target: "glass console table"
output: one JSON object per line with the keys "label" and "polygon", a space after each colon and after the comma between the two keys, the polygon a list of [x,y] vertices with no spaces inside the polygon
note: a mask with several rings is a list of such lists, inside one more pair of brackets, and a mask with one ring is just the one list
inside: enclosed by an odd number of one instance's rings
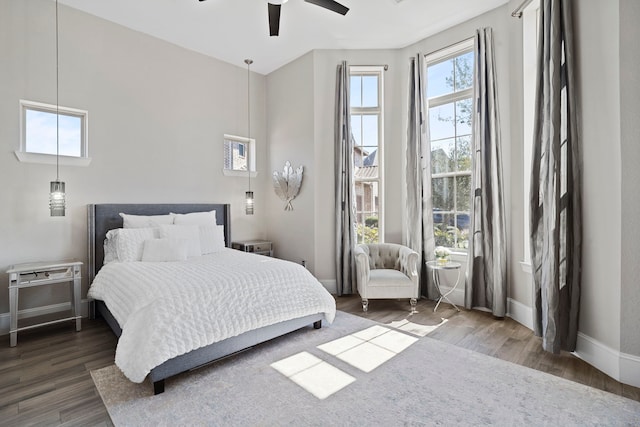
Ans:
{"label": "glass console table", "polygon": [[[10,332],[10,346],[14,347],[17,343],[17,333],[20,331],[60,322],[75,321],[76,331],[81,331],[80,293],[81,289],[81,268],[83,263],[79,261],[63,261],[59,262],[42,262],[13,265],[7,271],[9,278]],[[48,286],[58,283],[70,283],[70,300],[71,316],[51,321],[23,327],[18,327],[18,319],[19,315],[18,306],[19,289]]]}

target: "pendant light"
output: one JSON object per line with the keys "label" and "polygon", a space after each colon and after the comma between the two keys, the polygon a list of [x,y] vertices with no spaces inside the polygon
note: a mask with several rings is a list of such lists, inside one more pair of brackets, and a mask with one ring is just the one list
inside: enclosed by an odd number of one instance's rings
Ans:
{"label": "pendant light", "polygon": [[250,66],[254,61],[250,59],[246,59],[244,61],[247,65],[247,96],[248,102],[247,106],[248,126],[248,138],[247,155],[248,187],[248,191],[245,192],[245,215],[254,215],[254,195],[252,190],[251,192],[251,168],[250,155],[251,151],[249,146],[251,143],[251,127],[250,110],[251,106],[250,99]]}
{"label": "pendant light", "polygon": [[55,9],[55,25],[56,65],[56,180],[50,182],[50,195],[49,200],[50,216],[65,216],[65,183],[59,180],[59,96],[59,84],[58,69],[59,65],[58,48],[58,0],[56,0]]}

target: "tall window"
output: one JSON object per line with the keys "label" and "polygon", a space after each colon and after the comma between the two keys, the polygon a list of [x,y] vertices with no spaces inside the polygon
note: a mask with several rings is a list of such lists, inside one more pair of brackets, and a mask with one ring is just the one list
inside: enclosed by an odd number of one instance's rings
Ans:
{"label": "tall window", "polygon": [[431,146],[431,167],[433,192],[434,228],[436,245],[465,250],[468,246],[471,202],[471,169],[472,165],[471,148],[474,67],[473,39],[471,39],[454,46],[427,56],[427,94],[429,110],[429,127]]}
{"label": "tall window", "polygon": [[358,243],[373,243],[382,241],[382,227],[383,223],[382,212],[382,170],[383,102],[382,98],[383,90],[383,67],[358,67],[352,66],[350,70],[350,111],[353,148],[354,152],[354,175],[356,206],[356,231]]}

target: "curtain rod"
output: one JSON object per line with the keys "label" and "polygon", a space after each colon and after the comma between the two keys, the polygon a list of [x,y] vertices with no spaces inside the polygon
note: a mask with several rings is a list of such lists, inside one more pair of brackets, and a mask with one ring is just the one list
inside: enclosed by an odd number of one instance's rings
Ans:
{"label": "curtain rod", "polygon": [[524,0],[511,14],[512,17],[521,18],[523,13],[523,10],[530,4],[532,0]]}
{"label": "curtain rod", "polygon": [[378,67],[382,66],[385,71],[387,71],[389,67],[388,64],[380,65],[381,64],[373,65],[367,65],[353,64],[349,64],[350,67]]}

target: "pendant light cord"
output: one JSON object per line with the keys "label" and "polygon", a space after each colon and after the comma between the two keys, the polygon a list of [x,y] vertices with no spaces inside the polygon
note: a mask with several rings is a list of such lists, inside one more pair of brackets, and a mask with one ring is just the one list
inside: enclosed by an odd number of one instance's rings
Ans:
{"label": "pendant light cord", "polygon": [[251,125],[250,102],[250,66],[253,61],[249,59],[245,60],[247,64],[247,89],[248,87],[247,95],[248,105],[247,109],[248,113],[248,134],[247,157],[247,167],[249,178],[249,186],[248,190],[251,191],[251,166],[250,162],[251,160],[250,156],[251,152],[250,148],[251,142]]}
{"label": "pendant light cord", "polygon": [[58,36],[58,0],[56,0],[55,21],[55,25],[56,37],[55,41],[56,47],[56,181],[59,181],[59,67]]}

